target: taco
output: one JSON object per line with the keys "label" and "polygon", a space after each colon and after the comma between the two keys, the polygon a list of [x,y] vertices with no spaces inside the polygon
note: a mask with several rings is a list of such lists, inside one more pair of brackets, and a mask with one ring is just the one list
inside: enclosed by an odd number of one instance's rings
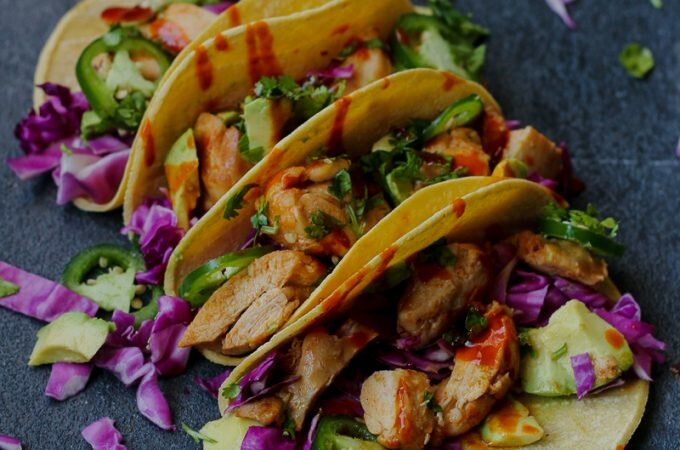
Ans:
{"label": "taco", "polygon": [[433,1],[433,16],[416,14],[408,0],[381,0],[366,2],[355,0],[335,0],[295,15],[261,21],[212,36],[189,52],[168,77],[149,109],[133,147],[128,187],[124,204],[124,219],[128,224],[134,211],[148,199],[158,195],[159,188],[166,188],[181,227],[187,229],[192,218],[199,218],[217,202],[242,176],[268,153],[277,142],[331,103],[352,92],[395,71],[413,67],[434,66],[468,78],[477,76],[483,60],[483,47],[476,44],[485,32],[448,6]]}
{"label": "taco", "polygon": [[[505,126],[497,104],[482,87],[444,72],[427,69],[415,69],[395,74],[342,98],[277,144],[264,160],[244,176],[186,235],[170,258],[165,275],[165,293],[179,296],[201,309],[179,344],[197,347],[212,360],[229,366],[263,343],[281,327],[300,318],[374,257],[440,209],[438,199],[412,195],[428,186],[454,178],[525,166],[521,161],[502,156],[520,157],[521,149],[507,129],[500,162],[490,155],[498,154],[498,124]],[[471,176],[455,186],[463,193],[494,183],[500,178]],[[524,143],[523,149],[560,158],[556,145],[542,148]],[[296,279],[303,267],[314,268],[308,280]],[[302,290],[289,290],[289,286],[306,287]]]}
{"label": "taco", "polygon": [[[258,0],[245,0],[237,5],[223,1],[175,1],[157,0],[148,2],[130,1],[83,0],[62,18],[41,52],[35,75],[34,107],[39,113],[32,112],[17,128],[17,135],[27,156],[10,160],[10,166],[23,180],[51,170],[59,187],[58,204],[73,201],[79,208],[90,211],[108,211],[122,205],[127,172],[126,168],[130,146],[148,102],[162,80],[170,75],[178,64],[198,43],[225,30],[260,19],[287,15],[324,4],[327,0],[266,1]],[[84,94],[68,92],[82,90]]]}
{"label": "taco", "polygon": [[232,372],[220,389],[219,408],[224,417],[203,427],[206,449],[257,448],[357,448],[380,449],[464,448],[617,449],[625,446],[641,419],[648,394],[648,382],[633,376],[649,378],[649,358],[659,359],[663,345],[653,338],[651,326],[640,321],[640,308],[630,294],[621,296],[609,279],[602,255],[618,254],[622,247],[612,239],[613,219],[599,220],[593,211],[567,210],[548,189],[527,180],[501,180],[460,196],[463,179],[444,182],[415,193],[412,198],[439,203],[441,209],[376,256],[306,314],[270,339]]}

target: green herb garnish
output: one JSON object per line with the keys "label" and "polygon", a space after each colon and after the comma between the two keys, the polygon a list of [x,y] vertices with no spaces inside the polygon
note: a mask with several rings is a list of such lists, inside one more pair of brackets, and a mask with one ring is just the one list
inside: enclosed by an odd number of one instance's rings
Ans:
{"label": "green herb garnish", "polygon": [[321,239],[331,233],[335,229],[340,228],[344,225],[334,217],[320,210],[316,210],[311,215],[310,219],[311,223],[305,228],[305,232],[308,237],[312,239]]}
{"label": "green herb garnish", "polygon": [[231,219],[235,218],[239,215],[238,210],[243,209],[245,206],[244,199],[247,193],[258,186],[255,184],[248,184],[242,189],[231,197],[227,202],[224,213],[223,215],[224,219]]}
{"label": "green herb garnish", "polygon": [[248,162],[252,164],[256,164],[264,158],[265,153],[264,148],[260,146],[254,148],[250,148],[250,143],[247,134],[243,134],[239,140],[238,145],[239,152],[242,158]]}
{"label": "green herb garnish", "polygon": [[443,411],[440,405],[438,405],[434,399],[434,397],[433,393],[429,391],[425,391],[424,394],[424,401],[427,407],[431,410],[436,413],[439,413]]}
{"label": "green herb garnish", "polygon": [[467,315],[465,321],[465,328],[472,336],[477,335],[483,332],[487,329],[488,324],[488,320],[481,314],[474,310],[470,310]]}
{"label": "green herb garnish", "polygon": [[202,441],[213,444],[215,444],[218,442],[216,440],[206,435],[194,430],[184,423],[182,423],[181,426],[182,430],[192,438],[197,445]]}
{"label": "green herb garnish", "polygon": [[222,389],[221,396],[229,400],[233,400],[234,399],[240,394],[241,390],[240,386],[236,383],[233,383],[229,385]]}
{"label": "green herb garnish", "polygon": [[639,79],[645,78],[650,71],[654,68],[655,62],[653,54],[649,48],[643,47],[637,43],[629,43],[619,55],[619,60],[622,65],[632,77]]}

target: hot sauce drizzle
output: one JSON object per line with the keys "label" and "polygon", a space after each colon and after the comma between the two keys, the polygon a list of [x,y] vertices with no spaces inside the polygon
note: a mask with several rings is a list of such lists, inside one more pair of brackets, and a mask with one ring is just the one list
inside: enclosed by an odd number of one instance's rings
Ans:
{"label": "hot sauce drizzle", "polygon": [[453,210],[456,216],[456,217],[460,217],[464,214],[466,206],[466,204],[464,200],[459,198],[459,199],[454,200],[453,205]]}
{"label": "hot sauce drizzle", "polygon": [[173,22],[162,19],[156,19],[150,26],[150,31],[151,37],[160,41],[166,49],[172,52],[177,53],[181,52],[190,42],[190,40],[184,31],[180,26]]}
{"label": "hot sauce drizzle", "polygon": [[201,89],[205,90],[209,89],[213,81],[213,66],[208,55],[206,49],[200,44],[196,49],[196,73]]}
{"label": "hot sauce drizzle", "polygon": [[142,142],[144,145],[144,157],[145,163],[147,167],[151,166],[155,160],[155,145],[152,131],[151,127],[151,123],[147,118],[142,124],[139,132],[141,136]]}
{"label": "hot sauce drizzle", "polygon": [[221,51],[225,51],[229,50],[230,46],[229,42],[225,36],[224,36],[220,33],[218,33],[214,38],[215,46],[216,50]]}
{"label": "hot sauce drizzle", "polygon": [[126,22],[146,22],[154,16],[154,12],[149,8],[138,6],[133,7],[113,7],[105,9],[101,14],[101,18],[109,25]]}
{"label": "hot sauce drizzle", "polygon": [[441,88],[445,91],[449,91],[457,84],[461,82],[461,80],[452,74],[447,72],[442,72],[442,74],[444,78],[444,82]]}
{"label": "hot sauce drizzle", "polygon": [[384,78],[382,82],[382,86],[381,86],[383,90],[386,90],[390,85],[390,80],[388,78]]}
{"label": "hot sauce drizzle", "polygon": [[246,25],[246,34],[245,38],[248,54],[248,69],[251,80],[254,84],[264,76],[273,76],[280,75],[282,71],[273,49],[273,37],[266,22],[259,22]]}
{"label": "hot sauce drizzle", "polygon": [[331,35],[338,35],[346,33],[349,30],[350,26],[349,24],[345,24],[335,28],[332,32]]}
{"label": "hot sauce drizzle", "polygon": [[351,98],[346,96],[335,102],[336,113],[328,143],[329,152],[331,155],[342,153],[344,149],[343,140],[343,136],[345,120],[351,103]]}
{"label": "hot sauce drizzle", "polygon": [[234,5],[227,9],[227,13],[229,18],[230,25],[233,27],[239,26],[242,23],[239,9],[238,10],[238,5]]}

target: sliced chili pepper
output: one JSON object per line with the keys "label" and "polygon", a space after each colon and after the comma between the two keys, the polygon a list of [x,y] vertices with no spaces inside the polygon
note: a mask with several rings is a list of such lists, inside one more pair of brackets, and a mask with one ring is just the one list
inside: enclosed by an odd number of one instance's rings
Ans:
{"label": "sliced chili pepper", "polygon": [[155,318],[158,312],[158,300],[163,294],[163,289],[159,286],[155,286],[152,288],[151,297],[149,303],[137,311],[132,313],[135,319],[135,327],[139,327],[141,323],[147,320],[151,320]]}
{"label": "sliced chili pepper", "polygon": [[86,283],[89,274],[100,266],[100,261],[105,260],[108,267],[112,267],[116,266],[120,267],[125,271],[132,267],[136,271],[140,271],[144,270],[144,263],[141,255],[137,252],[120,246],[109,244],[101,244],[87,249],[73,257],[66,266],[62,276],[62,284],[72,290],[76,290],[81,285]]}
{"label": "sliced chili pepper", "polygon": [[[96,57],[105,53],[115,53],[121,51],[140,51],[151,56],[159,66],[161,78],[170,66],[171,62],[170,57],[156,44],[125,28],[119,28],[113,30],[90,44],[81,54],[76,66],[76,74],[80,87],[87,98],[92,108],[102,119],[115,117],[115,112],[119,105],[119,101],[115,97],[115,92],[106,85],[106,81],[102,79],[94,68],[93,63]],[[115,124],[123,128],[129,128],[124,124]]]}
{"label": "sliced chili pepper", "polygon": [[208,299],[212,293],[232,277],[244,269],[256,259],[265,255],[273,251],[274,247],[257,247],[241,251],[230,253],[210,261],[192,272],[185,278],[180,287],[179,291],[180,297],[189,302],[193,308],[202,306]]}
{"label": "sliced chili pepper", "polygon": [[444,133],[453,128],[465,126],[480,116],[484,110],[484,106],[480,96],[475,93],[456,102],[450,106],[436,118],[432,122],[423,132],[423,139],[427,141],[439,135]]}
{"label": "sliced chili pepper", "polygon": [[625,246],[606,236],[575,225],[570,223],[551,219],[540,219],[537,226],[537,231],[542,234],[547,236],[578,242],[595,253],[602,256],[622,256],[625,250]]}
{"label": "sliced chili pepper", "polygon": [[312,450],[370,449],[377,448],[382,448],[376,442],[376,437],[367,430],[366,426],[354,419],[348,416],[325,416],[320,418],[314,440],[312,446]]}

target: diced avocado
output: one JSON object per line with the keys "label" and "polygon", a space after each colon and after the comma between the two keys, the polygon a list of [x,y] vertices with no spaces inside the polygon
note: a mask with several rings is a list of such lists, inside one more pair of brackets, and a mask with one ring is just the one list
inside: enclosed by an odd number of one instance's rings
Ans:
{"label": "diced avocado", "polygon": [[243,115],[247,135],[249,142],[250,149],[261,148],[264,150],[264,154],[268,153],[278,142],[283,136],[283,132],[286,125],[293,115],[293,106],[291,101],[287,99],[275,99],[257,98],[245,104]]}
{"label": "diced avocado", "polygon": [[115,55],[109,72],[106,79],[106,84],[109,89],[114,92],[126,91],[129,93],[133,91],[137,91],[142,92],[147,99],[152,96],[156,87],[155,83],[145,79],[133,61],[131,60],[128,52],[124,50],[120,50]]}
{"label": "diced avocado", "polygon": [[383,137],[373,144],[372,148],[372,152],[380,151],[384,151],[391,152],[394,148],[393,141],[395,138],[392,133],[389,133]]}
{"label": "diced avocado", "polygon": [[519,178],[526,179],[528,176],[528,168],[525,163],[519,160],[515,159],[507,159],[498,163],[498,164],[493,171],[492,176],[498,177],[502,177]]}
{"label": "diced avocado", "polygon": [[570,360],[571,356],[586,353],[590,355],[595,373],[595,382],[592,389],[610,383],[633,365],[633,355],[628,344],[619,332],[596,314],[590,312],[584,304],[577,300],[571,300],[554,313],[550,319],[548,325],[542,328],[529,330],[526,335],[528,343],[532,350],[523,359],[521,365],[522,389],[528,393],[545,396],[573,395],[576,391],[574,375]]}
{"label": "diced avocado", "polygon": [[217,442],[212,443],[207,441],[203,441],[203,446],[204,450],[217,450],[240,449],[243,440],[248,430],[252,426],[260,426],[259,423],[253,420],[244,419],[228,414],[218,420],[207,423],[199,432]]}
{"label": "diced avocado", "polygon": [[410,196],[414,189],[413,182],[410,180],[397,177],[392,171],[385,178],[386,183],[389,195],[396,204],[400,204]]}
{"label": "diced avocado", "polygon": [[513,399],[508,399],[502,403],[498,409],[487,416],[481,427],[481,436],[484,441],[491,446],[513,447],[517,447],[529,445],[540,440],[544,434],[544,430],[534,417],[530,415],[530,411],[521,403]]}
{"label": "diced avocado", "polygon": [[217,114],[217,117],[221,120],[222,120],[226,127],[234,124],[238,122],[240,118],[240,114],[236,111],[225,111]]}
{"label": "diced avocado", "polygon": [[129,312],[131,302],[135,294],[135,280],[136,270],[133,266],[121,273],[111,271],[98,276],[92,284],[81,284],[72,290],[78,293],[93,300],[104,309],[108,311],[120,310],[124,312]]}
{"label": "diced avocado", "polygon": [[13,295],[20,291],[20,286],[0,278],[0,298],[1,298]]}
{"label": "diced avocado", "polygon": [[457,64],[454,60],[449,42],[438,32],[433,30],[425,30],[421,36],[421,42],[418,51],[422,56],[425,62],[434,68],[448,71],[467,78],[468,76],[467,72]]}
{"label": "diced avocado", "polygon": [[92,318],[82,312],[70,312],[62,315],[54,321],[40,329],[37,334],[37,341],[30,357],[29,365],[34,366],[59,362],[84,363],[91,360],[104,343],[112,327],[112,323],[96,318]]}
{"label": "diced avocado", "polygon": [[199,163],[193,129],[188,129],[173,145],[165,161],[165,172],[169,188],[169,193],[173,208],[178,220],[179,228],[188,229],[191,215],[196,206],[200,194]]}

